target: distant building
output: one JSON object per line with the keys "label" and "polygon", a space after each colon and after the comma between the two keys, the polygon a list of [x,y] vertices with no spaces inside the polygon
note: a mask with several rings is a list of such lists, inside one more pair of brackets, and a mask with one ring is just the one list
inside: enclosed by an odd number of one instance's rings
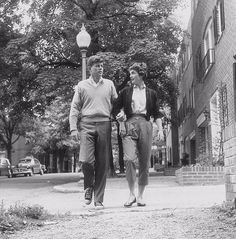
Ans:
{"label": "distant building", "polygon": [[[74,153],[70,153],[62,151],[58,152],[50,153],[46,153],[42,154],[34,155],[37,159],[39,159],[40,163],[45,165],[48,173],[73,172],[75,169],[77,165],[74,165],[75,161],[74,159],[75,155],[71,155]],[[24,137],[21,137],[13,144],[12,149],[12,155],[11,159],[12,165],[16,165],[20,159],[32,154],[32,145],[27,143]],[[7,153],[5,149],[2,147],[0,151],[0,157],[7,157]]]}
{"label": "distant building", "polygon": [[195,124],[196,120],[195,109],[194,86],[193,61],[191,31],[191,23],[190,21],[188,28],[184,37],[181,49],[179,56],[179,71],[178,69],[176,80],[179,91],[179,96],[177,102],[178,121],[179,125],[178,130],[179,140],[178,145],[179,143],[179,158],[183,160],[184,155],[188,155],[188,164],[196,164],[196,128]]}
{"label": "distant building", "polygon": [[28,155],[29,155],[32,148],[32,145],[28,144],[25,143],[25,139],[24,137],[20,137],[18,141],[16,141],[13,145],[12,153],[12,157],[11,162],[12,160],[12,165],[16,165],[18,163],[19,159],[23,158]]}
{"label": "distant building", "polygon": [[[25,144],[25,139],[24,137],[20,137],[12,146],[11,155],[11,163],[12,165],[16,165],[20,159],[24,157],[29,154],[32,148],[32,146],[28,144]],[[2,143],[0,146],[0,156],[8,158],[7,157],[7,151]]]}

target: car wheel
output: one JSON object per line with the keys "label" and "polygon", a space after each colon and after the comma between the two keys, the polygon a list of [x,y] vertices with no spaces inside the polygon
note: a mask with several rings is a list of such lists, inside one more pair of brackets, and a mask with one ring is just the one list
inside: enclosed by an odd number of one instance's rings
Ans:
{"label": "car wheel", "polygon": [[29,174],[24,174],[25,177],[29,176],[27,175]]}

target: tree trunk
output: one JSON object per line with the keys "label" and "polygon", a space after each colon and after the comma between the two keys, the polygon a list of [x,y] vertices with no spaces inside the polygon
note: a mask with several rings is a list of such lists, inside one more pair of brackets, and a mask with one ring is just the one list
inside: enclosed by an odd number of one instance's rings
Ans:
{"label": "tree trunk", "polygon": [[12,164],[12,144],[7,144],[9,145],[6,145],[7,154],[7,158],[8,158],[11,164]]}
{"label": "tree trunk", "polygon": [[65,156],[65,150],[59,150],[61,149],[58,150],[59,156],[58,154],[59,162],[59,171],[61,172],[65,171],[63,169],[64,160]]}
{"label": "tree trunk", "polygon": [[58,152],[56,156],[57,168],[57,173],[60,173],[61,172],[60,165],[60,159],[59,154]]}
{"label": "tree trunk", "polygon": [[53,150],[53,173],[58,173],[59,169],[58,164],[58,154],[57,150]]}

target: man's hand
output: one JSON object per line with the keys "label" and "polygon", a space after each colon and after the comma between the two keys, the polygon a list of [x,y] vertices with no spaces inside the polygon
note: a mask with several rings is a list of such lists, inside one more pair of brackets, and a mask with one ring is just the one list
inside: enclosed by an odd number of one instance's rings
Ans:
{"label": "man's hand", "polygon": [[79,130],[74,130],[72,131],[71,132],[71,138],[76,141],[79,141],[80,139],[80,135],[78,131]]}

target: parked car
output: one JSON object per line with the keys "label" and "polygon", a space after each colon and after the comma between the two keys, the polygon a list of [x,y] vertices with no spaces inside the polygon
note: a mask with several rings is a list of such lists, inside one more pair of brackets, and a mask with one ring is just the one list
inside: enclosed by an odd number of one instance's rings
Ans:
{"label": "parked car", "polygon": [[8,176],[8,178],[11,178],[12,177],[11,166],[10,161],[6,158],[2,158],[4,157],[0,158],[0,176]]}
{"label": "parked car", "polygon": [[44,172],[38,159],[35,158],[31,156],[30,156],[20,159],[17,165],[12,167],[12,176],[15,177],[16,175],[20,175],[29,176],[27,175],[31,176],[35,174],[39,174],[43,175],[44,173]]}

